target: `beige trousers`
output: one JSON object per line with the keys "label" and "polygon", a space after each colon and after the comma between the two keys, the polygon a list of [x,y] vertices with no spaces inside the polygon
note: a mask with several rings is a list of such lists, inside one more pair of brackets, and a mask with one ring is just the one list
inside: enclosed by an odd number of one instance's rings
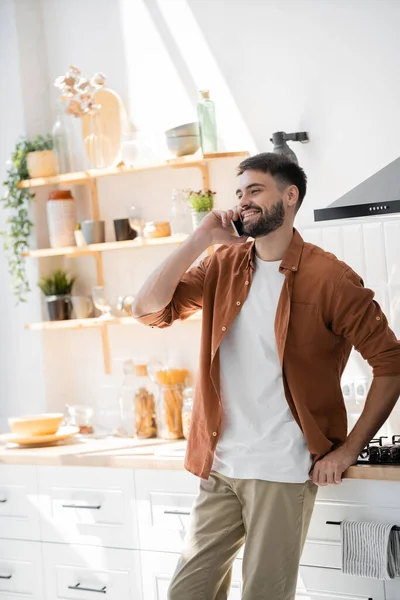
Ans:
{"label": "beige trousers", "polygon": [[299,563],[313,509],[317,488],[310,480],[303,484],[291,483],[280,483],[251,479],[242,480],[229,478],[212,472],[208,480],[201,480],[199,495],[194,505],[191,525],[187,534],[183,551],[168,592],[168,600],[227,600],[229,593],[232,563],[241,547],[245,543],[243,559],[243,583],[242,600],[294,600]]}

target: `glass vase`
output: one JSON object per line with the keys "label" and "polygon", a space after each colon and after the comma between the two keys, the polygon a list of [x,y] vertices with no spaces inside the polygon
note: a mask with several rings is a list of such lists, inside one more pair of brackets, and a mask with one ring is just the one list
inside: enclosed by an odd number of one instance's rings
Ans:
{"label": "glass vase", "polygon": [[88,135],[85,137],[84,142],[86,153],[90,161],[92,168],[99,169],[105,168],[111,165],[112,161],[111,154],[111,146],[110,141],[107,136],[103,133],[98,111],[94,111],[89,117]]}

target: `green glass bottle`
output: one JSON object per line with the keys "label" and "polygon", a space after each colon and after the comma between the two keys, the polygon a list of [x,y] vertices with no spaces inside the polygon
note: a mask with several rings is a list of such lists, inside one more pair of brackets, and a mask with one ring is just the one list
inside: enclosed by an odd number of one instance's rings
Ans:
{"label": "green glass bottle", "polygon": [[209,90],[200,90],[200,99],[198,103],[198,116],[200,131],[201,146],[202,148],[203,154],[215,153],[218,151],[217,144],[217,131],[215,109],[215,103],[210,99]]}

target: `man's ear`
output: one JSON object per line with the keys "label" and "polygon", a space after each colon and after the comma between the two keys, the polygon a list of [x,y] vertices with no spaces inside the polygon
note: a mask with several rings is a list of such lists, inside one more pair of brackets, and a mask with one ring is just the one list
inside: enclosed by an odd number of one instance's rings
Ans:
{"label": "man's ear", "polygon": [[297,204],[299,196],[299,191],[297,187],[298,186],[292,185],[287,188],[287,205],[290,206],[294,206]]}

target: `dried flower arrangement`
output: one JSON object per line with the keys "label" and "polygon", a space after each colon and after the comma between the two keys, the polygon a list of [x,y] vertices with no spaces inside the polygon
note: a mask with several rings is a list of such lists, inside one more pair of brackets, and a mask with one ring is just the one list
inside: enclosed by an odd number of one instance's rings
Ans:
{"label": "dried flower arrangement", "polygon": [[62,93],[61,98],[62,101],[67,101],[66,113],[78,118],[80,118],[88,114],[94,114],[100,110],[100,106],[95,102],[94,95],[97,90],[104,88],[106,80],[105,74],[100,73],[96,73],[89,79],[83,77],[80,70],[74,66],[70,66],[65,75],[59,77],[55,80],[54,84],[56,88],[60,89]]}

